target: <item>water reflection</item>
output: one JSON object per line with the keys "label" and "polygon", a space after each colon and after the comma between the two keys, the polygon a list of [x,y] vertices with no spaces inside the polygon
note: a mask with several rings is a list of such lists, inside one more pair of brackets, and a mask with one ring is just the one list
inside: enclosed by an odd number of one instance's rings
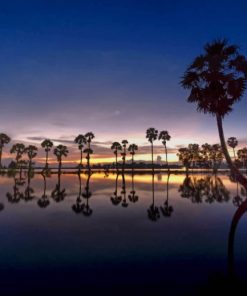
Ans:
{"label": "water reflection", "polygon": [[[113,260],[116,265],[121,261],[134,262],[136,257],[139,264],[147,265],[147,271],[154,267],[146,262],[154,260],[159,267],[159,273],[167,272],[166,276],[173,272],[172,267],[166,268],[167,264],[174,259],[176,266],[176,274],[181,267],[177,259],[187,260],[196,282],[197,263],[200,257],[201,271],[205,279],[210,273],[208,258],[212,259],[211,266],[212,270],[222,263],[213,263],[215,259],[215,251],[220,258],[220,262],[228,262],[228,271],[225,263],[221,270],[222,278],[230,280],[238,278],[240,271],[236,269],[236,263],[234,254],[238,249],[234,248],[237,228],[240,220],[247,210],[246,191],[234,179],[224,175],[202,175],[197,174],[186,176],[182,175],[164,174],[141,175],[136,173],[101,174],[89,172],[85,174],[25,174],[8,177],[4,176],[0,177],[1,192],[4,196],[0,201],[1,219],[6,214],[11,215],[15,225],[18,218],[17,211],[21,216],[24,210],[26,221],[24,233],[37,214],[43,222],[49,213],[50,219],[55,218],[51,224],[52,233],[47,243],[47,249],[52,243],[52,237],[55,233],[66,240],[76,242],[78,250],[72,248],[70,253],[64,253],[60,256],[68,256],[68,261],[78,257],[78,266],[83,266],[87,259],[86,251],[82,254],[82,245],[93,254],[97,252],[95,258],[106,258],[107,252],[114,253],[108,260]],[[77,241],[80,230],[88,234],[87,240]],[[89,219],[82,219],[84,223],[77,223],[80,216],[93,217]],[[142,250],[136,251],[139,244],[144,246]],[[188,254],[192,256],[198,252],[198,257],[188,258]],[[70,221],[62,218],[58,219],[59,213]],[[70,260],[70,254],[74,252],[74,257]],[[105,253],[100,253],[100,249],[105,249]],[[215,281],[219,284],[219,279],[215,277]],[[40,243],[39,236],[35,243]],[[70,228],[63,232],[65,226]],[[104,235],[108,235],[107,239],[103,239]],[[3,223],[9,223],[7,218]],[[204,261],[202,254],[206,254]],[[141,252],[140,258],[136,255]],[[19,203],[16,207],[11,205]],[[47,210],[41,212],[40,208]],[[23,201],[29,201],[28,205]],[[175,275],[173,279],[178,280]],[[194,265],[194,274],[192,270]]]}

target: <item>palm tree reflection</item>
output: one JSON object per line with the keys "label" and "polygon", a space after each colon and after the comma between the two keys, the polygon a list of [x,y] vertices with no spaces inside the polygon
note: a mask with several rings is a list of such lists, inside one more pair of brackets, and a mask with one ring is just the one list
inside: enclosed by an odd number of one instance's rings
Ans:
{"label": "palm tree reflection", "polygon": [[136,193],[134,183],[134,173],[132,168],[132,173],[131,186],[131,190],[129,195],[128,196],[129,201],[133,203],[136,203],[137,202],[139,198],[137,194],[136,196]]}
{"label": "palm tree reflection", "polygon": [[164,203],[164,206],[162,207],[160,207],[160,209],[162,213],[165,217],[170,217],[173,211],[174,211],[172,206],[169,205],[169,180],[170,176],[169,172],[167,176],[166,189],[166,199]]}
{"label": "palm tree reflection", "polygon": [[230,200],[230,193],[225,186],[221,178],[214,174],[213,176],[207,176],[203,178],[199,178],[190,176],[187,176],[184,180],[182,185],[180,185],[179,190],[181,197],[188,198],[194,203],[202,203],[204,198],[205,203],[211,203],[215,201],[220,203],[222,202],[226,202]]}
{"label": "palm tree reflection", "polygon": [[91,216],[93,212],[94,211],[90,208],[89,203],[89,199],[92,195],[92,193],[90,191],[90,179],[93,173],[89,172],[87,174],[87,179],[85,189],[83,194],[82,192],[82,197],[86,199],[86,202],[82,204],[82,211],[83,215],[87,216]]}
{"label": "palm tree reflection", "polygon": [[54,200],[54,201],[59,202],[63,201],[66,195],[66,191],[65,188],[61,190],[61,175],[60,170],[57,175],[58,175],[58,181],[56,185],[54,190],[52,191],[51,196]]}
{"label": "palm tree reflection", "polygon": [[126,187],[125,176],[123,172],[122,174],[122,188],[121,193],[123,196],[122,203],[122,207],[128,207],[128,204],[126,198]]}
{"label": "palm tree reflection", "polygon": [[41,174],[43,178],[43,186],[44,190],[43,191],[43,195],[38,199],[37,203],[40,208],[46,208],[50,203],[49,199],[46,193],[47,184],[46,179],[47,175],[44,173]]}
{"label": "palm tree reflection", "polygon": [[78,195],[76,199],[76,203],[72,205],[72,210],[76,213],[81,213],[82,211],[82,198],[81,200],[82,192],[82,186],[81,175],[79,171],[78,175],[79,183],[79,190]]}
{"label": "palm tree reflection", "polygon": [[117,173],[115,181],[115,190],[113,194],[113,196],[111,196],[111,201],[113,205],[118,205],[122,200],[122,196],[120,195],[118,195],[118,181],[119,173]]}
{"label": "palm tree reflection", "polygon": [[20,191],[20,187],[24,185],[25,183],[22,179],[21,183],[20,180],[14,176],[14,180],[13,193],[7,192],[6,196],[8,200],[8,202],[13,203],[13,204],[18,203],[22,198],[23,200],[23,192]]}
{"label": "palm tree reflection", "polygon": [[154,185],[154,173],[152,173],[152,203],[148,209],[147,212],[148,214],[148,218],[152,221],[157,221],[160,217],[160,215],[159,210],[157,206],[155,206]]}
{"label": "palm tree reflection", "polygon": [[24,199],[26,201],[30,201],[34,199],[35,198],[34,194],[34,190],[31,186],[31,180],[34,176],[34,172],[29,170],[27,174],[27,186],[24,192],[23,200]]}

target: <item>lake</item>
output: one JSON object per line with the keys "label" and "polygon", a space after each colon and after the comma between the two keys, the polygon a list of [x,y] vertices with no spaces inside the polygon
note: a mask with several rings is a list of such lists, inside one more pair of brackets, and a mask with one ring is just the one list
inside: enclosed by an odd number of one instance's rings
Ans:
{"label": "lake", "polygon": [[127,174],[123,175],[95,173],[91,176],[71,174],[54,175],[44,178],[38,173],[32,179],[25,178],[0,176],[0,249],[0,278],[2,295],[38,295],[49,294],[82,295],[86,293],[96,294],[141,295],[205,295],[217,289],[221,291],[235,291],[247,283],[247,237],[246,233],[247,219],[245,208],[246,191],[226,175],[213,176],[204,174],[197,174],[186,176],[182,174],[171,174],[168,179],[167,174]]}

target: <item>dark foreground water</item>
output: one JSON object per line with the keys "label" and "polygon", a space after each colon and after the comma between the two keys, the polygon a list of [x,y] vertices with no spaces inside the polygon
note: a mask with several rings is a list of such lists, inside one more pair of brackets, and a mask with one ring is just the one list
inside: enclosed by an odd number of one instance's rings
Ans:
{"label": "dark foreground water", "polygon": [[218,177],[202,175],[191,175],[188,179],[183,175],[171,175],[168,182],[167,175],[125,175],[115,175],[93,174],[89,179],[87,175],[62,175],[59,181],[57,174],[44,179],[40,174],[28,181],[6,176],[0,177],[0,283],[1,295],[113,295],[205,295],[219,291],[220,295],[233,295],[243,287],[247,288],[247,215],[244,215],[246,194],[245,190],[225,176]]}

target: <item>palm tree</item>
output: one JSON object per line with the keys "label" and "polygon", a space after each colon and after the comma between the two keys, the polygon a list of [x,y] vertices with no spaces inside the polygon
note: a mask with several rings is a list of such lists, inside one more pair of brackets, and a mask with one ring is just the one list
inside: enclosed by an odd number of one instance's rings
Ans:
{"label": "palm tree", "polygon": [[151,144],[151,152],[152,166],[153,172],[154,170],[153,154],[153,143],[156,139],[157,141],[158,134],[158,130],[155,130],[157,129],[150,127],[152,128],[147,129],[146,133],[146,137]]}
{"label": "palm tree", "polygon": [[79,171],[81,171],[82,165],[83,152],[83,148],[86,143],[86,139],[84,135],[80,134],[74,139],[74,141],[77,145],[78,143],[78,148],[80,151],[80,158]]}
{"label": "palm tree", "polygon": [[238,150],[237,152],[238,158],[241,162],[243,166],[244,168],[245,166],[246,172],[247,175],[247,147],[245,147],[243,148]]}
{"label": "palm tree", "polygon": [[46,139],[41,143],[41,147],[45,149],[46,157],[45,169],[48,169],[49,164],[48,163],[48,154],[53,146],[53,142],[51,140],[47,139]]}
{"label": "palm tree", "polygon": [[163,144],[165,148],[166,160],[166,165],[168,169],[168,163],[167,148],[167,140],[168,142],[171,138],[171,137],[168,132],[169,131],[161,131],[159,134],[159,135],[158,139],[161,140],[162,140],[162,144]]}
{"label": "palm tree", "polygon": [[236,137],[232,137],[228,138],[227,142],[230,148],[231,147],[233,149],[234,159],[236,160],[235,148],[236,148],[238,144],[238,139],[237,141]]}
{"label": "palm tree", "polygon": [[111,150],[113,150],[115,155],[116,161],[116,169],[118,172],[118,151],[121,151],[122,149],[122,147],[120,143],[118,142],[113,142],[111,148]]}
{"label": "palm tree", "polygon": [[11,141],[9,140],[11,140],[9,136],[3,133],[0,133],[0,170],[2,167],[2,157],[3,147]]}
{"label": "palm tree", "polygon": [[233,104],[239,101],[242,97],[246,88],[247,74],[247,61],[245,57],[239,54],[238,47],[234,45],[229,45],[226,40],[217,40],[210,43],[206,44],[204,48],[204,53],[196,58],[186,71],[182,79],[181,83],[184,88],[191,90],[187,100],[197,104],[197,111],[211,114],[216,117],[221,146],[227,162],[233,174],[235,174],[239,181],[241,183],[247,187],[247,180],[234,165],[228,152],[225,140],[222,121],[224,117],[232,111]]}
{"label": "palm tree", "polygon": [[23,165],[25,162],[26,161],[22,160],[22,157],[25,152],[25,145],[21,143],[17,143],[13,145],[10,151],[11,154],[16,153],[15,161],[17,162],[15,164],[17,169],[18,167],[20,170],[20,178],[21,180],[22,173],[22,169]]}
{"label": "palm tree", "polygon": [[129,151],[131,156],[132,156],[132,171],[134,168],[134,156],[137,150],[138,150],[138,146],[135,144],[131,144],[130,146],[129,144],[128,151]]}
{"label": "palm tree", "polygon": [[54,154],[57,158],[58,164],[59,164],[58,171],[59,176],[61,174],[62,160],[62,156],[67,157],[67,156],[69,152],[66,146],[60,144],[60,145],[57,146],[54,150]]}
{"label": "palm tree", "polygon": [[128,142],[127,140],[122,140],[122,142],[123,152],[121,153],[122,157],[122,162],[123,160],[122,165],[122,170],[124,170],[125,166],[126,156],[126,152],[127,148],[126,150]]}
{"label": "palm tree", "polygon": [[32,164],[33,157],[34,159],[37,155],[38,148],[37,147],[33,145],[29,145],[29,146],[25,148],[25,153],[27,153],[28,159],[28,170],[30,174],[32,167],[33,162]]}
{"label": "palm tree", "polygon": [[86,141],[87,147],[84,151],[87,155],[86,157],[87,161],[87,166],[89,172],[90,170],[90,154],[93,154],[93,150],[91,148],[91,143],[93,138],[95,138],[94,134],[91,132],[87,132],[89,133],[86,133],[84,137],[85,137]]}

